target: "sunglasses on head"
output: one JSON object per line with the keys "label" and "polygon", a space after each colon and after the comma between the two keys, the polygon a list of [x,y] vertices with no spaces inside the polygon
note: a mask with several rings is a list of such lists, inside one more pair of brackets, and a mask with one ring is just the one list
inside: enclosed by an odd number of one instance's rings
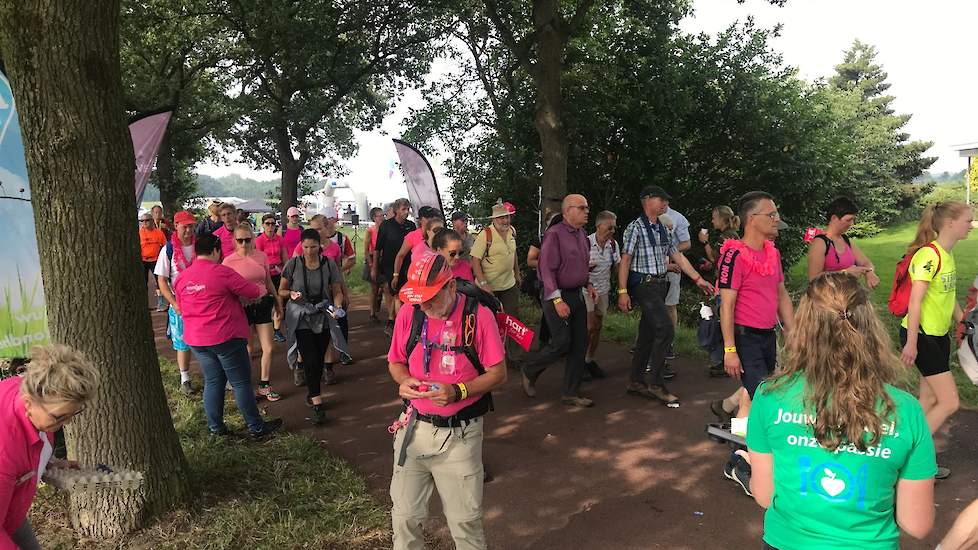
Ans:
{"label": "sunglasses on head", "polygon": [[236,238],[235,240],[240,244],[248,244],[252,242],[252,238]]}

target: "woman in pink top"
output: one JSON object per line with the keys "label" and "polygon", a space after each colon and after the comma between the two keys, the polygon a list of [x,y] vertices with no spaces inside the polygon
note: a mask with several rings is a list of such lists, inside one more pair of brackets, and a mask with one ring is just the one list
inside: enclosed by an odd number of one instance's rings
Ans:
{"label": "woman in pink top", "polygon": [[384,219],[382,209],[375,207],[370,210],[370,218],[374,225],[367,228],[364,241],[365,241],[364,267],[362,279],[370,282],[371,291],[370,314],[369,318],[371,322],[380,323],[376,313],[380,310],[382,298],[381,287],[374,278],[370,277],[371,269],[371,264],[373,253],[376,249],[378,232],[380,225]]}
{"label": "woman in pink top", "polygon": [[855,204],[847,197],[839,197],[832,201],[827,208],[827,226],[824,233],[816,235],[809,245],[808,258],[808,276],[809,282],[823,272],[842,271],[857,277],[864,276],[868,287],[873,290],[881,281],[875,273],[873,264],[850,240],[845,233],[854,225],[858,210]]}
{"label": "woman in pink top", "polygon": [[33,348],[31,361],[22,375],[9,378],[0,382],[0,522],[0,549],[41,549],[27,516],[39,482],[48,467],[78,467],[74,464],[52,458],[54,433],[84,411],[86,403],[94,397],[99,378],[97,369],[83,354],[66,346],[58,344]]}
{"label": "woman in pink top", "polygon": [[304,228],[300,223],[300,210],[295,206],[288,208],[286,224],[281,233],[284,240],[284,246],[287,254],[295,248],[300,242],[300,236]]}
{"label": "woman in pink top", "polygon": [[429,222],[427,228],[422,232],[423,239],[412,246],[411,253],[412,262],[426,255],[434,254],[434,249],[431,243],[436,232],[444,229],[444,221],[440,219],[434,219]]}
{"label": "woman in pink top", "polygon": [[[223,260],[223,264],[232,269],[248,281],[265,288],[266,293],[256,301],[245,304],[245,311],[249,325],[253,327],[258,336],[262,351],[260,362],[260,380],[258,386],[258,397],[264,397],[270,401],[277,401],[281,397],[270,387],[270,371],[273,348],[273,320],[282,320],[282,304],[272,280],[269,263],[265,253],[255,249],[253,231],[243,223],[235,229],[236,252]],[[250,355],[253,347],[252,338],[249,338],[248,349]]]}
{"label": "woman in pink top", "polygon": [[[273,287],[277,289],[281,276],[281,272],[288,257],[286,244],[283,237],[276,232],[277,226],[274,214],[267,214],[262,217],[262,225],[263,233],[255,239],[255,249],[262,252],[267,256]],[[280,330],[281,319],[273,319],[274,339],[284,343],[285,339]]]}
{"label": "woman in pink top", "polygon": [[436,232],[432,241],[432,248],[439,254],[443,256],[446,260],[454,278],[474,282],[474,278],[470,262],[461,260],[461,256],[463,251],[463,242],[459,234],[455,231],[451,229],[443,229]]}

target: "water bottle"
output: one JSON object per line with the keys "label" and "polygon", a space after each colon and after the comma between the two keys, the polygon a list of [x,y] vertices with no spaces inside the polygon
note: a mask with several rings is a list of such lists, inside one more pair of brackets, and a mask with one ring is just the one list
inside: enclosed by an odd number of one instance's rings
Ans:
{"label": "water bottle", "polygon": [[455,352],[449,349],[455,345],[455,330],[452,320],[447,320],[444,325],[441,336],[441,342],[442,356],[440,366],[440,374],[450,376],[455,374]]}
{"label": "water bottle", "polygon": [[701,307],[700,312],[701,318],[704,320],[708,320],[712,319],[713,314],[713,310],[710,306],[700,302]]}
{"label": "water bottle", "polygon": [[327,307],[327,311],[328,311],[330,315],[336,319],[340,319],[345,317],[346,313],[343,308],[339,308],[332,304]]}

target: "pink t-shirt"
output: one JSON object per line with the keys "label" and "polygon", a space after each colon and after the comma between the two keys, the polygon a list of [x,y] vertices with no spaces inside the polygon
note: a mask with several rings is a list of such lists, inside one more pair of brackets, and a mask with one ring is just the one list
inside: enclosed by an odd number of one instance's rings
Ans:
{"label": "pink t-shirt", "polygon": [[281,273],[281,268],[283,267],[281,253],[284,246],[284,240],[281,236],[276,234],[269,238],[264,232],[255,239],[255,246],[256,250],[263,252],[267,258],[270,274],[277,275]]}
{"label": "pink t-shirt", "polygon": [[469,281],[474,281],[474,276],[470,262],[460,259],[456,259],[456,263],[452,268],[452,273],[453,277],[463,279]]}
{"label": "pink t-shirt", "polygon": [[176,297],[184,322],[184,342],[192,346],[208,346],[223,343],[235,338],[248,339],[250,332],[247,319],[240,298],[252,301],[267,293],[264,284],[260,286],[247,280],[229,267],[199,258],[181,274],[174,286]]}
{"label": "pink t-shirt", "polygon": [[[20,527],[27,515],[38,486],[38,474],[43,446],[41,435],[28,418],[23,401],[19,396],[21,377],[15,376],[0,382],[0,500],[0,549],[16,549],[10,535]],[[53,446],[54,439],[53,434],[45,432],[44,435]]]}
{"label": "pink t-shirt", "polygon": [[[431,350],[429,376],[424,375],[423,356],[423,342],[419,341],[411,353],[410,360],[406,357],[406,346],[410,333],[414,307],[402,307],[396,319],[388,359],[392,363],[408,364],[411,376],[423,382],[432,382],[443,384],[465,383],[477,378],[478,373],[475,368],[462,352],[455,353],[455,373],[451,375],[441,374],[439,368],[441,364],[443,352],[436,348]],[[479,305],[476,320],[475,348],[480,361],[486,369],[492,368],[503,361],[505,354],[497,323],[491,310]],[[412,400],[412,404],[420,413],[444,416],[452,416],[460,410],[476,401],[479,397],[470,397],[464,400],[441,407],[436,405],[427,399]],[[464,306],[464,299],[460,294],[455,307],[450,317],[456,330],[455,345],[461,345],[462,312]],[[427,341],[440,343],[445,320],[428,318]]]}
{"label": "pink t-shirt", "polygon": [[431,254],[434,254],[434,252],[426,242],[422,241],[412,245],[411,252],[411,259],[412,263],[419,259]]}
{"label": "pink t-shirt", "polygon": [[260,285],[264,288],[266,276],[270,274],[267,257],[263,252],[257,250],[248,256],[242,256],[236,253],[223,259],[222,265],[229,267],[248,281]]}
{"label": "pink t-shirt", "polygon": [[[772,244],[764,250],[759,251],[749,248],[740,241],[727,240],[725,244],[718,271],[718,288],[736,290],[737,296],[734,312],[734,324],[755,328],[768,329],[775,327],[778,321],[778,311],[779,286],[784,281],[780,253]],[[768,258],[767,249],[774,257]],[[740,246],[731,246],[733,242]]]}
{"label": "pink t-shirt", "polygon": [[412,231],[405,236],[404,241],[409,244],[411,250],[413,250],[416,245],[424,241],[424,234],[423,229],[419,228]]}
{"label": "pink t-shirt", "polygon": [[235,252],[234,230],[228,230],[226,226],[224,225],[215,230],[212,234],[220,238],[223,257],[228,257]]}
{"label": "pink t-shirt", "polygon": [[[339,246],[333,240],[327,240],[327,242],[323,244],[322,255],[332,260],[340,266],[340,259],[342,252]],[[292,257],[302,256],[303,252],[301,243],[293,249]]]}
{"label": "pink t-shirt", "polygon": [[301,234],[304,229],[300,226],[299,228],[291,229],[285,229],[282,235],[285,249],[287,251],[292,250],[301,243]]}

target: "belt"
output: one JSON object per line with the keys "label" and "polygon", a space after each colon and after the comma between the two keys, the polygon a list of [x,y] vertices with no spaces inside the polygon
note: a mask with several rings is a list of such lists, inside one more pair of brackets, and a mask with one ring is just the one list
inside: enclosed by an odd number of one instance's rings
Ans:
{"label": "belt", "polygon": [[667,282],[667,275],[665,274],[656,275],[639,273],[641,277],[639,284],[658,283],[663,283]]}
{"label": "belt", "polygon": [[775,335],[775,329],[773,328],[765,329],[740,325],[735,325],[735,334],[739,334],[742,335],[746,334],[765,335]]}
{"label": "belt", "polygon": [[429,415],[421,413],[416,413],[416,420],[429,423],[436,427],[464,427],[476,422],[481,418],[481,415],[479,416],[467,419],[461,419],[457,416],[448,417],[436,415]]}

